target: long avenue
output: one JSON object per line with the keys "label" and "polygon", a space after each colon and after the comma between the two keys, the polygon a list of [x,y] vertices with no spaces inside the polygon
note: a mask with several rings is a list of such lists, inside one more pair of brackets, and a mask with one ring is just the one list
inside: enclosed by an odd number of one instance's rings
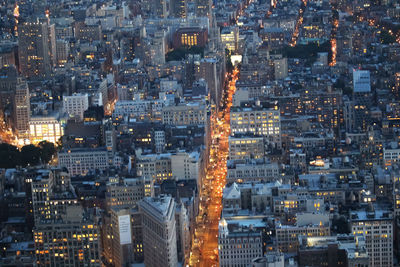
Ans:
{"label": "long avenue", "polygon": [[238,78],[239,70],[235,68],[229,76],[229,83],[226,89],[223,100],[224,102],[220,111],[217,111],[213,114],[211,124],[211,143],[210,156],[206,176],[200,195],[200,210],[199,215],[196,220],[195,235],[189,262],[189,266],[203,266],[207,267],[214,266],[218,266],[218,225],[220,218],[221,210],[222,192],[225,182],[227,170],[226,165],[228,154],[228,140],[230,132],[230,109],[232,105],[232,98],[236,88],[235,84]]}

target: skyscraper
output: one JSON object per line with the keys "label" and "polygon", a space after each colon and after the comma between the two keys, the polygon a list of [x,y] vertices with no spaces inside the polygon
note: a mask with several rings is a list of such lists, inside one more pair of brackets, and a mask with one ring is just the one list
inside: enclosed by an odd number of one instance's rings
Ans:
{"label": "skyscraper", "polygon": [[219,103],[220,100],[222,95],[221,89],[217,73],[217,68],[218,60],[215,58],[205,58],[200,61],[196,61],[195,64],[195,77],[197,80],[201,78],[203,78],[207,83],[208,87],[210,91],[210,96],[214,103]]}
{"label": "skyscraper", "polygon": [[358,130],[366,131],[367,128],[371,121],[370,114],[370,110],[372,103],[371,85],[370,76],[370,72],[367,70],[353,70],[353,86],[354,90],[353,93],[353,97],[354,107],[353,105],[354,113],[354,121],[355,129]]}
{"label": "skyscraper", "polygon": [[30,78],[38,78],[47,76],[51,70],[51,55],[49,45],[49,33],[48,26],[47,22],[26,22],[19,26],[18,30],[19,42],[19,48],[18,52],[19,56],[20,71],[23,76]]}
{"label": "skyscraper", "polygon": [[365,236],[367,251],[368,253],[370,266],[393,266],[393,215],[391,211],[381,210],[375,210],[371,204],[366,210],[355,211],[350,213],[350,220],[351,230],[353,234],[361,234]]}
{"label": "skyscraper", "polygon": [[187,0],[170,0],[170,15],[174,17],[186,18],[187,16]]}
{"label": "skyscraper", "polygon": [[78,201],[68,173],[64,172],[59,169],[45,170],[38,173],[33,179],[31,184],[32,190],[32,200],[35,226],[33,230],[36,254],[36,260],[37,266],[100,266],[100,233],[97,221],[97,217],[93,215],[93,210],[88,209],[84,209]]}
{"label": "skyscraper", "polygon": [[28,132],[28,126],[30,118],[30,98],[28,86],[26,82],[21,79],[18,79],[17,85],[14,98],[14,124],[19,136],[27,136]]}
{"label": "skyscraper", "polygon": [[162,196],[156,198],[146,197],[139,204],[139,209],[142,214],[143,240],[144,256],[144,262],[146,267],[167,266],[175,267],[178,263],[177,256],[177,252],[175,210],[176,205],[173,198],[169,196]]}

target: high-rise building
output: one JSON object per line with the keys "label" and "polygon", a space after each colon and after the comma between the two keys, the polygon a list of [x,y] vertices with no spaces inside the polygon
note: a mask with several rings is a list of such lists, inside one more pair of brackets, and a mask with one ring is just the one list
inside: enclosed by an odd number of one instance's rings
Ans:
{"label": "high-rise building", "polygon": [[172,174],[171,161],[170,154],[149,154],[147,155],[141,155],[136,158],[136,175],[148,178],[153,181],[157,181],[159,182],[168,179],[172,178]]}
{"label": "high-rise building", "polygon": [[18,26],[19,46],[18,52],[19,56],[20,71],[23,76],[30,78],[39,78],[47,76],[51,70],[51,60],[49,30],[47,22],[38,21],[36,22],[26,22]]}
{"label": "high-rise building", "polygon": [[367,93],[371,92],[370,77],[370,72],[367,70],[353,70],[353,83],[354,93]]}
{"label": "high-rise building", "polygon": [[221,40],[222,42],[229,51],[233,53],[237,51],[238,47],[239,39],[239,29],[237,26],[233,26],[231,27],[227,27],[222,29],[221,32]]}
{"label": "high-rise building", "polygon": [[54,57],[56,61],[56,65],[62,67],[68,62],[68,59],[70,51],[70,45],[68,41],[59,39],[61,40],[59,40],[56,41],[55,57]]}
{"label": "high-rise building", "polygon": [[18,134],[21,137],[27,137],[29,128],[30,112],[30,100],[29,89],[27,83],[21,79],[18,79],[17,85],[14,98],[14,124]]}
{"label": "high-rise building", "polygon": [[154,131],[154,139],[156,151],[156,153],[163,153],[165,148],[166,143],[165,132],[161,130],[156,130],[158,131]]}
{"label": "high-rise building", "polygon": [[367,251],[369,258],[369,266],[383,267],[384,266],[393,266],[393,241],[394,237],[393,224],[393,216],[391,212],[387,210],[375,210],[372,205],[366,210],[350,212],[350,220],[351,230],[353,234],[361,234],[365,235]]}
{"label": "high-rise building", "polygon": [[229,230],[227,222],[223,217],[219,223],[218,242],[220,267],[237,266],[250,266],[252,259],[264,256],[263,255],[263,244],[262,235],[261,231],[256,230],[251,228],[244,228],[233,225],[230,226],[231,230]]}
{"label": "high-rise building", "polygon": [[127,178],[123,179],[119,178],[115,181],[107,183],[107,190],[106,197],[107,207],[117,206],[121,208],[136,207],[138,202],[145,197],[145,178]]}
{"label": "high-rise building", "polygon": [[288,75],[288,65],[287,58],[277,58],[279,59],[274,59],[274,76],[276,80],[283,79],[287,77]]}
{"label": "high-rise building", "polygon": [[156,198],[145,197],[139,204],[139,209],[142,215],[143,238],[144,258],[144,263],[146,267],[167,266],[174,267],[178,265],[177,254],[177,245],[175,213],[175,207],[176,205],[172,197],[162,195]]}
{"label": "high-rise building", "polygon": [[261,136],[255,136],[250,134],[248,135],[237,135],[229,137],[229,159],[233,160],[248,159],[256,159],[263,158],[265,154],[264,138]]}
{"label": "high-rise building", "polygon": [[13,103],[13,98],[15,93],[17,82],[17,72],[14,66],[8,66],[10,67],[6,67],[0,68],[0,108],[5,108],[8,104]]}
{"label": "high-rise building", "polygon": [[169,125],[204,125],[207,123],[206,110],[206,106],[201,103],[196,103],[188,105],[183,104],[175,106],[164,106],[162,113],[162,120],[164,124]]}
{"label": "high-rise building", "polygon": [[185,18],[187,17],[187,0],[170,0],[170,15],[174,17]]}
{"label": "high-rise building", "polygon": [[91,211],[83,208],[78,201],[73,187],[72,187],[69,174],[58,169],[41,171],[32,180],[31,187],[34,218],[35,225],[33,231],[36,254],[36,262],[37,266],[48,266],[52,267],[61,266],[100,266],[100,233],[96,218]]}
{"label": "high-rise building", "polygon": [[107,262],[116,267],[129,266],[134,263],[143,261],[143,255],[142,222],[141,215],[137,208],[123,208],[119,206],[113,206],[109,211],[110,216],[105,218],[102,235],[103,243],[103,253]]}
{"label": "high-rise building", "polygon": [[393,89],[392,87],[392,92],[395,97],[398,98],[400,97],[400,72],[396,72],[398,73],[395,73],[395,83]]}
{"label": "high-rise building", "polygon": [[292,252],[296,252],[299,245],[299,241],[298,237],[302,235],[309,236],[330,236],[330,223],[328,214],[318,213],[310,213],[300,213],[296,214],[296,225],[283,225],[279,222],[277,223],[276,228],[276,234],[277,246],[280,251],[285,253]]}
{"label": "high-rise building", "polygon": [[199,61],[195,61],[194,64],[195,79],[198,80],[202,77],[207,83],[208,87],[210,91],[210,96],[214,103],[218,104],[222,96],[222,90],[217,69],[218,59],[214,58],[204,58]]}
{"label": "high-rise building", "polygon": [[108,152],[106,148],[95,148],[88,149],[82,148],[66,149],[62,150],[58,153],[59,167],[66,167],[71,175],[86,175],[89,171],[98,170],[106,170],[109,166]]}
{"label": "high-rise building", "polygon": [[279,148],[281,147],[281,127],[280,110],[276,108],[265,108],[261,106],[255,106],[251,108],[244,108],[236,107],[232,108],[231,113],[231,122],[230,120],[231,130],[232,134],[241,134],[250,133],[266,137],[267,143]]}

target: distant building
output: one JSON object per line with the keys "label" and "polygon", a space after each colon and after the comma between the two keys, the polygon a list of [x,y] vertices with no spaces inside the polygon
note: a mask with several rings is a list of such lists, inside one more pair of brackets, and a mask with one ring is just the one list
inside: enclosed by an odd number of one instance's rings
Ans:
{"label": "distant building", "polygon": [[55,54],[56,62],[57,66],[63,67],[68,61],[70,54],[70,45],[69,41],[63,40],[57,40],[56,43],[56,56]]}
{"label": "distant building", "polygon": [[277,163],[272,163],[268,162],[263,159],[259,160],[247,160],[249,161],[242,160],[228,161],[227,172],[227,182],[236,182],[257,181],[261,181],[268,182],[275,181],[280,175],[279,167]]}
{"label": "distant building", "polygon": [[28,78],[43,78],[50,74],[51,68],[51,60],[49,31],[47,22],[38,21],[36,22],[24,22],[18,26],[18,31],[19,47],[18,51],[20,71],[22,75]]}
{"label": "distant building", "polygon": [[30,111],[30,98],[29,89],[27,83],[19,79],[18,82],[15,93],[14,100],[14,121],[15,129],[17,130],[18,136],[23,137],[27,137],[29,129]]}
{"label": "distant building", "polygon": [[217,58],[205,58],[194,62],[194,72],[195,80],[204,79],[206,82],[209,89],[210,95],[211,100],[218,106],[219,103],[222,96],[222,85],[221,76],[219,76],[219,70],[218,66],[220,63]]}
{"label": "distant building", "polygon": [[143,238],[144,258],[144,263],[146,267],[154,267],[163,266],[174,267],[178,265],[177,245],[175,211],[175,207],[176,205],[173,198],[168,196],[163,196],[156,198],[145,197],[139,204],[139,209],[142,215]]}
{"label": "distant building", "polygon": [[167,6],[167,1],[165,0],[150,0],[151,4],[151,14],[156,17],[163,18],[167,18],[169,14],[169,12],[168,14],[169,9]]}
{"label": "distant building", "polygon": [[278,80],[285,79],[288,75],[288,65],[287,58],[277,58],[279,59],[274,59],[274,76],[276,80]]}
{"label": "distant building", "polygon": [[150,178],[154,181],[160,182],[167,179],[171,179],[172,175],[171,162],[170,154],[149,154],[147,155],[141,155],[137,157],[136,162],[136,172],[137,176],[142,177]]}
{"label": "distant building", "polygon": [[284,29],[280,28],[265,28],[260,31],[260,37],[263,41],[267,42],[268,46],[272,49],[276,49],[281,47],[284,45],[285,37],[285,33]]}
{"label": "distant building", "polygon": [[83,22],[77,22],[76,21],[74,30],[75,36],[75,38],[78,40],[90,42],[97,41],[101,40],[102,36],[101,26],[99,24],[89,25],[88,25]]}

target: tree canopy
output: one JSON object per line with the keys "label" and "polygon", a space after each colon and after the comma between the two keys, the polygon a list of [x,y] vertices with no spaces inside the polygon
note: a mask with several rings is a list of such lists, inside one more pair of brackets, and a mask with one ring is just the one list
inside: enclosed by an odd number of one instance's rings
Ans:
{"label": "tree canopy", "polygon": [[0,168],[14,168],[18,166],[25,167],[29,165],[33,166],[42,163],[48,163],[52,158],[56,151],[54,144],[46,141],[41,141],[37,146],[33,145],[29,145],[23,146],[20,151],[16,146],[4,143],[0,143]]}

